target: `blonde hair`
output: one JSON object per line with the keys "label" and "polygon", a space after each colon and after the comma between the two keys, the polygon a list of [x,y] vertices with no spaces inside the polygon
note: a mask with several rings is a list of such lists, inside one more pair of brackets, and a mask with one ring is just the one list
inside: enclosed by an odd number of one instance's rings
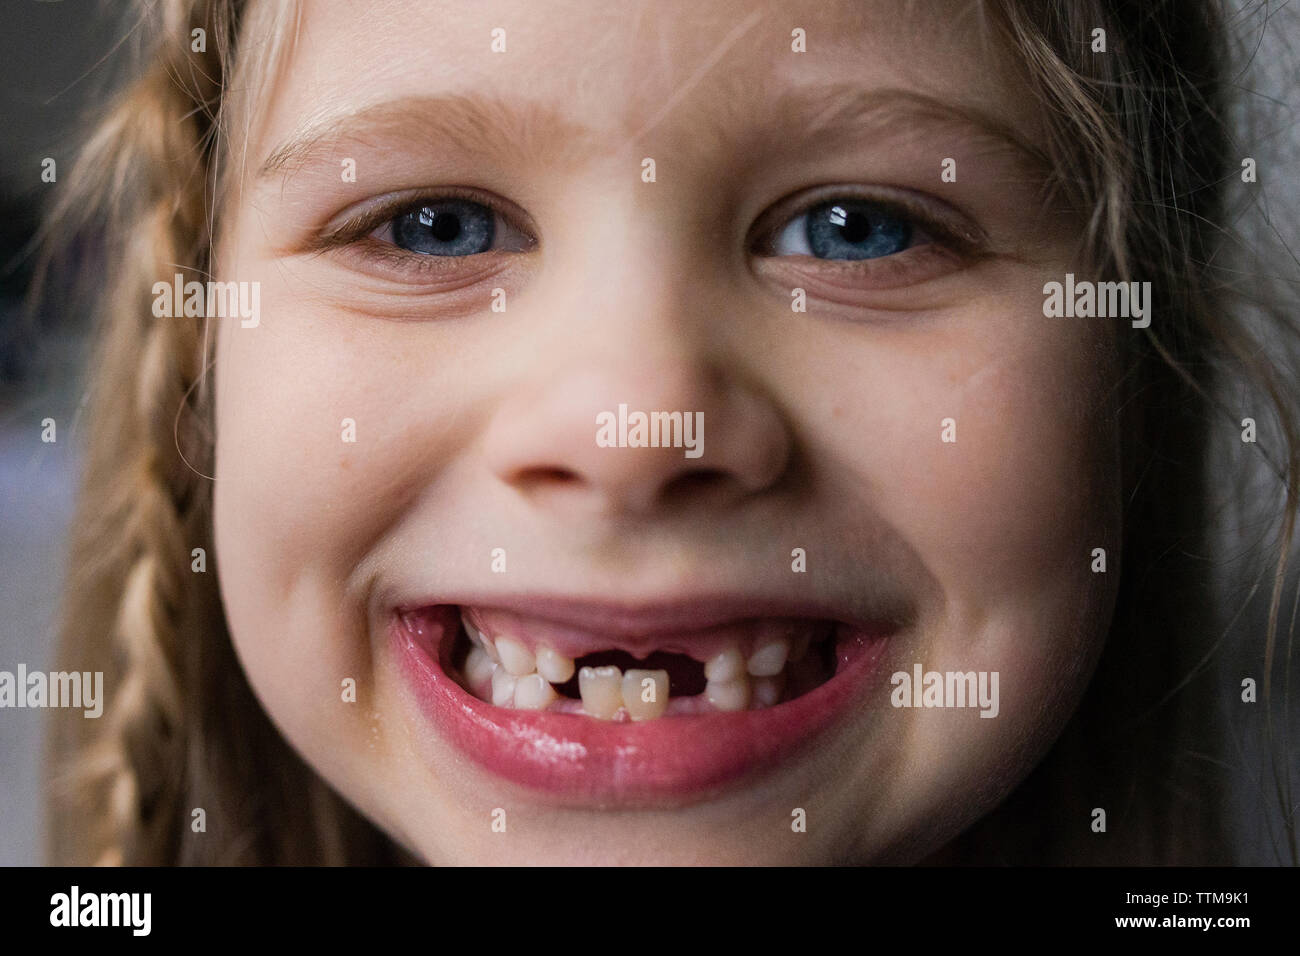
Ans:
{"label": "blonde hair", "polygon": [[[90,438],[73,534],[59,654],[68,670],[103,670],[112,697],[101,721],[53,714],[50,853],[59,863],[355,863],[407,860],[400,849],[346,804],[286,745],[255,700],[232,649],[213,572],[191,571],[196,547],[211,555],[212,412],[206,364],[209,331],[194,323],[153,319],[146,295],[154,282],[178,273],[207,279],[223,180],[237,165],[228,154],[231,115],[249,119],[259,88],[285,50],[294,16],[270,3],[246,9],[242,0],[163,0],[140,3],[140,27],[151,39],[141,72],[114,100],[83,148],[73,183],[48,219],[47,237],[55,248],[97,237],[110,287],[102,291],[86,428]],[[1270,396],[1285,460],[1277,468],[1286,492],[1267,636],[1265,684],[1273,668],[1281,596],[1295,517],[1300,443],[1289,370],[1263,359],[1244,325],[1219,319],[1226,293],[1205,268],[1217,244],[1227,139],[1216,7],[1187,12],[1161,6],[1111,57],[1090,56],[1084,39],[1095,25],[1125,35],[1111,2],[988,4],[987,18],[1016,49],[1051,121],[1056,188],[1088,218],[1083,251],[1101,272],[1153,280],[1170,317],[1134,343],[1128,376],[1130,465],[1148,458],[1127,516],[1120,609],[1090,697],[1052,754],[1008,803],[954,844],[955,858],[1024,861],[1229,862],[1223,807],[1170,807],[1159,786],[1143,784],[1124,825],[1128,843],[1043,837],[1019,854],[1004,852],[1028,817],[1066,806],[1091,807],[1131,783],[1125,774],[1149,765],[1176,772],[1140,746],[1124,756],[1098,754],[1086,731],[1102,726],[1112,743],[1133,730],[1115,715],[1131,718],[1152,703],[1124,684],[1121,662],[1146,653],[1166,672],[1193,663],[1204,648],[1155,631],[1183,618],[1200,596],[1167,586],[1198,581],[1199,568],[1168,559],[1202,516],[1197,459],[1208,443],[1202,371],[1211,356],[1236,360]],[[1151,747],[1182,747],[1200,704],[1187,694],[1165,701],[1143,726]],[[1090,792],[1068,785],[1083,759],[1103,783]],[[1178,828],[1192,825],[1199,836],[1190,846],[1177,841]],[[1143,577],[1154,570],[1170,593],[1153,592]],[[196,27],[206,30],[207,52],[190,49]],[[1279,314],[1273,331],[1292,336],[1295,329]],[[202,809],[207,830],[195,832],[196,811]],[[246,105],[232,112],[232,88]]]}
{"label": "blonde hair", "polygon": [[[53,719],[50,854],[58,863],[334,863],[391,858],[385,840],[327,787],[283,741],[255,701],[231,649],[213,574],[191,572],[192,549],[212,550],[210,511],[210,403],[204,366],[207,331],[196,323],[154,320],[146,295],[156,280],[174,273],[205,280],[211,256],[210,202],[220,162],[223,102],[242,4],[207,0],[169,0],[141,5],[139,27],[155,38],[144,71],[121,92],[80,152],[76,181],[50,216],[52,238],[102,236],[103,274],[112,280],[102,294],[86,425],[90,438],[72,539],[59,657],[71,668],[103,671],[112,696],[99,721]],[[205,29],[207,52],[191,52],[193,29]]]}

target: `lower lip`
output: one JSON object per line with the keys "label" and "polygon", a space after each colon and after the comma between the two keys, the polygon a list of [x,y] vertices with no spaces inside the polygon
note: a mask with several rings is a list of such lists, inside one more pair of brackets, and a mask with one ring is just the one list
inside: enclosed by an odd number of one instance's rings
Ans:
{"label": "lower lip", "polygon": [[389,632],[403,671],[429,721],[469,759],[501,778],[564,803],[630,806],[665,806],[698,800],[757,775],[772,771],[801,752],[809,751],[853,710],[876,671],[888,639],[886,633],[855,632],[837,643],[838,671],[828,682],[797,698],[763,710],[668,717],[642,723],[613,723],[576,715],[500,708],[475,698],[449,676],[447,656],[460,617],[455,613],[422,632],[397,615]]}

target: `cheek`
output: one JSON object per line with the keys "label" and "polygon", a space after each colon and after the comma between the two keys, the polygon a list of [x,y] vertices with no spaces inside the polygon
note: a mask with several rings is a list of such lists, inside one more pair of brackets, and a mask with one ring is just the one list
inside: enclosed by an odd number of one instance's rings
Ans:
{"label": "cheek", "polygon": [[[978,709],[885,708],[898,754],[908,754],[909,804],[898,812],[938,831],[988,807],[1019,780],[1055,736],[1081,694],[1108,627],[1119,577],[1121,482],[1114,381],[1116,363],[1109,331],[1098,327],[1048,328],[1028,318],[1030,306],[1016,301],[971,317],[969,328],[915,337],[925,348],[886,348],[838,380],[861,382],[852,401],[834,396],[841,416],[820,416],[837,425],[833,441],[846,465],[869,507],[916,551],[938,591],[915,627],[915,639],[890,660],[886,673],[941,672],[998,674],[997,716],[982,718]],[[1106,549],[1106,572],[1093,572],[1093,548]]]}
{"label": "cheek", "polygon": [[255,534],[231,537],[230,547],[250,547],[270,561],[269,576],[310,568],[342,578],[353,571],[379,535],[409,503],[410,496],[432,479],[448,444],[457,441],[456,417],[447,398],[457,394],[455,368],[428,358],[444,351],[439,343],[423,340],[417,349],[395,323],[361,322],[322,305],[298,286],[296,273],[287,269],[288,279],[273,272],[263,277],[263,322],[258,329],[222,328],[217,357],[217,418],[218,520],[238,521]]}
{"label": "cheek", "polygon": [[[1066,327],[1031,317],[1039,299],[994,301],[946,331],[918,330],[914,343],[892,347],[840,380],[863,382],[853,403],[859,410],[837,427],[837,445],[849,449],[857,486],[867,489],[869,507],[881,514],[914,549],[937,582],[953,624],[977,631],[981,618],[1035,608],[1045,611],[1109,588],[1104,582],[1117,580],[1121,506],[1115,349],[1110,330],[1095,325]],[[1091,567],[1094,548],[1106,549],[1107,573],[1095,575]]]}
{"label": "cheek", "polygon": [[[1081,334],[1073,343],[1063,336],[1040,336],[1016,356],[983,367],[965,383],[957,442],[932,456],[929,484],[918,485],[947,502],[948,525],[932,536],[932,566],[945,580],[949,600],[943,625],[935,630],[945,645],[933,649],[936,669],[998,672],[1000,679],[1000,711],[997,720],[978,720],[963,733],[972,755],[986,755],[989,767],[1005,767],[1009,779],[1052,738],[1082,692],[1108,627],[1118,585],[1121,538],[1121,475],[1109,353],[1100,354]],[[1104,553],[1104,564],[1097,564],[1097,548]]]}
{"label": "cheek", "polygon": [[907,512],[936,572],[955,591],[1008,595],[1028,593],[1060,579],[1082,580],[1089,571],[1091,548],[1100,547],[1113,555],[1118,545],[1119,468],[1114,431],[1116,419],[1096,370],[1079,368],[1072,356],[1029,350],[993,357],[969,374],[954,374],[935,384],[928,406],[932,435],[901,468],[909,482],[909,501],[929,506]]}
{"label": "cheek", "polygon": [[[968,650],[997,656],[1013,673],[1078,643],[1073,619],[1100,614],[1117,579],[1117,566],[1093,572],[1093,549],[1103,548],[1111,564],[1119,558],[1120,473],[1109,347],[1097,348],[1098,330],[1047,330],[1035,325],[994,337],[996,349],[933,367],[912,414],[930,427],[908,454],[895,461],[894,506],[945,594],[946,633],[966,633]],[[1094,621],[1095,640],[1103,626]]]}
{"label": "cheek", "polygon": [[260,700],[286,736],[328,774],[337,762],[374,749],[371,706],[344,707],[344,680],[355,681],[355,701],[374,702],[374,659],[369,645],[362,558],[405,508],[401,490],[420,487],[408,476],[439,449],[419,445],[409,416],[421,417],[404,402],[402,384],[416,358],[370,336],[368,329],[319,311],[272,273],[261,278],[263,322],[255,330],[226,325],[219,332],[216,363],[216,479],[214,487],[214,526],[221,590],[234,646]]}

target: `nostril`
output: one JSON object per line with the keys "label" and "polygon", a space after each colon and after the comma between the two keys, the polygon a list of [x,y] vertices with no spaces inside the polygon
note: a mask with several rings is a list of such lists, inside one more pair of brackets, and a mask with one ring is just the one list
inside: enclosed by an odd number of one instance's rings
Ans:
{"label": "nostril", "polygon": [[577,472],[558,466],[537,466],[518,470],[514,477],[514,481],[528,486],[547,485],[571,485],[580,483],[584,480]]}
{"label": "nostril", "polygon": [[675,477],[668,482],[663,493],[665,498],[682,497],[690,497],[728,486],[733,479],[726,471],[717,469],[698,469]]}

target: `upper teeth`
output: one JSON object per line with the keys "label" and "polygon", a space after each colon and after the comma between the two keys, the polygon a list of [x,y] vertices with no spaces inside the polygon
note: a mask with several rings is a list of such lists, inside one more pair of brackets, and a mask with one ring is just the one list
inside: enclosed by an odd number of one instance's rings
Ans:
{"label": "upper teeth", "polygon": [[466,660],[464,671],[471,688],[476,689],[486,681],[491,678],[496,668],[496,664],[484,649],[478,646],[473,646],[470,650]]}
{"label": "upper teeth", "polygon": [[705,676],[711,682],[726,682],[733,681],[744,673],[745,667],[745,659],[739,649],[732,647],[722,651],[705,664]]}
{"label": "upper teeth", "polygon": [[502,666],[512,675],[521,676],[532,673],[536,670],[536,662],[533,652],[521,643],[505,636],[497,637],[495,642]]}
{"label": "upper teeth", "polygon": [[472,642],[478,645],[490,657],[493,662],[499,662],[499,657],[497,649],[492,641],[487,638],[462,614],[462,624]]}
{"label": "upper teeth", "polygon": [[[462,670],[473,692],[484,693],[490,680],[490,699],[495,706],[545,710],[559,697],[553,686],[568,682],[575,673],[575,660],[547,645],[534,650],[507,634],[492,639],[463,617],[464,628],[473,643]],[[722,650],[705,664],[706,689],[704,696],[716,709],[730,711],[773,706],[780,701],[785,685],[785,666],[803,659],[810,639],[802,634],[793,641],[783,637],[767,637],[754,646],[747,659],[737,646]],[[583,712],[598,719],[613,720],[622,710],[634,721],[653,719],[665,713],[670,699],[669,676],[665,670],[630,669],[624,674],[617,666],[583,667],[577,674]]]}
{"label": "upper teeth", "polygon": [[549,682],[560,684],[567,682],[573,675],[575,670],[575,663],[573,659],[565,656],[550,648],[544,646],[538,650],[536,657],[537,672]]}
{"label": "upper teeth", "polygon": [[763,641],[752,652],[747,662],[747,670],[750,675],[760,677],[769,677],[780,673],[784,669],[790,648],[789,640],[782,638],[777,638]]}

